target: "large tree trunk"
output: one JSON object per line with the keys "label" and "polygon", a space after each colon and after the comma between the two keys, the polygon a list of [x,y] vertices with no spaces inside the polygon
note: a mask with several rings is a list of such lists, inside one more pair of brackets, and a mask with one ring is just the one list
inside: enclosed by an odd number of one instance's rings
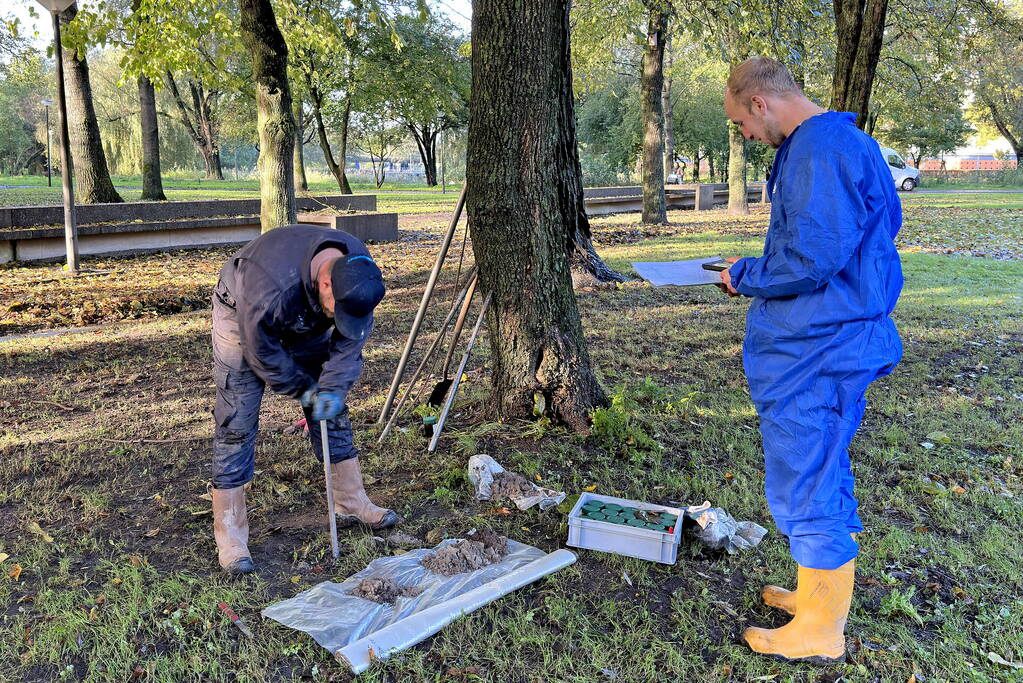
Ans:
{"label": "large tree trunk", "polygon": [[667,13],[659,0],[647,0],[648,15],[647,37],[642,60],[641,89],[641,106],[644,129],[642,182],[643,196],[642,222],[658,224],[667,222],[664,188],[664,169],[662,141],[664,126],[662,103],[664,44],[667,26]]}
{"label": "large tree trunk", "polygon": [[749,213],[747,194],[746,140],[737,126],[727,122],[729,141],[729,156],[728,171],[729,193],[728,207],[729,213],[743,215]]}
{"label": "large tree trunk", "polygon": [[888,0],[833,0],[836,26],[836,58],[831,109],[839,111],[849,111],[857,114],[857,126],[864,130],[867,123],[870,96],[883,41],[888,4]]}
{"label": "large tree trunk", "polygon": [[140,118],[142,142],[142,199],[163,201],[167,199],[163,190],[160,158],[158,121],[154,87],[150,79],[144,75],[140,75],[137,80],[138,84],[140,107]]}
{"label": "large tree trunk", "polygon": [[[82,203],[118,203],[123,201],[112,183],[106,161],[95,111],[87,61],[84,52],[80,55],[74,50],[66,49],[61,52],[66,78],[68,122],[76,188],[77,202]],[[71,22],[77,14],[77,6],[73,4],[59,15],[62,27]]]}
{"label": "large tree trunk", "polygon": [[295,98],[293,104],[293,114],[296,127],[294,145],[294,158],[293,162],[294,170],[294,183],[297,190],[308,191],[308,183],[304,163],[303,145],[304,141],[304,124],[301,98]]}
{"label": "large tree trunk", "polygon": [[240,0],[241,31],[251,49],[253,73],[256,88],[257,126],[260,143],[260,151],[258,160],[261,204],[261,232],[296,222],[296,209],[293,159],[295,139],[295,125],[292,115],[292,102],[287,73],[288,49],[277,23],[270,0]]}
{"label": "large tree trunk", "polygon": [[493,407],[501,418],[530,417],[534,394],[540,392],[553,419],[585,432],[592,408],[606,404],[606,397],[590,363],[571,281],[569,252],[575,250],[575,237],[585,219],[573,113],[569,40],[569,0],[476,0],[473,5],[472,96],[468,137],[466,203],[482,289],[493,297],[489,323],[494,389]]}
{"label": "large tree trunk", "polygon": [[673,114],[671,100],[672,79],[671,74],[673,59],[671,51],[671,41],[670,34],[666,34],[665,41],[664,70],[664,84],[662,89],[661,104],[663,115],[663,148],[664,170],[665,179],[673,172],[675,151],[674,146]]}

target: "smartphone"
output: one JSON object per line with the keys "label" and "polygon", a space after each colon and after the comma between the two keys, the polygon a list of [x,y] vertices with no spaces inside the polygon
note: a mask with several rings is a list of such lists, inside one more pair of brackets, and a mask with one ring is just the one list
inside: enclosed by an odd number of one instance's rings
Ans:
{"label": "smartphone", "polygon": [[703,269],[712,271],[719,272],[726,270],[730,267],[731,264],[723,260],[718,261],[710,262],[702,264]]}

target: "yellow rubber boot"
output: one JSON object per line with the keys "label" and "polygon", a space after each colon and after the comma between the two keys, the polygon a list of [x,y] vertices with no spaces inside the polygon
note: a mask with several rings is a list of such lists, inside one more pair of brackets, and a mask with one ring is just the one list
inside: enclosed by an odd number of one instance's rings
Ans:
{"label": "yellow rubber boot", "polygon": [[742,637],[754,651],[788,660],[815,659],[825,661],[841,661],[845,655],[845,643],[844,630],[850,606],[854,582],[855,560],[851,560],[835,570],[820,570],[799,566],[796,596],[796,616],[786,625],[777,629],[748,628]]}
{"label": "yellow rubber boot", "polygon": [[[781,610],[791,615],[795,615],[797,606],[796,601],[796,592],[772,585],[766,585],[762,590],[762,600],[765,605]],[[856,541],[857,533],[849,533],[853,540]]]}

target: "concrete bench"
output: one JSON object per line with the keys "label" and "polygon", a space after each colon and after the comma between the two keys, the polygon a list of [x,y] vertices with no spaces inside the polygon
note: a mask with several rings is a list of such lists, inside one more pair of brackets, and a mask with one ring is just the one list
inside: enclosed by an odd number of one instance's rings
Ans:
{"label": "concrete bench", "polygon": [[[642,210],[642,186],[625,186],[605,188],[584,188],[584,204],[588,215],[592,216],[626,212],[637,212]],[[713,208],[716,204],[728,203],[728,183],[711,184],[669,185],[665,187],[665,194],[668,210],[683,209],[705,210]],[[747,199],[751,202],[767,202],[766,183],[748,183],[747,188]]]}
{"label": "concrete bench", "polygon": [[[129,253],[244,244],[260,234],[259,199],[229,199],[225,200],[158,202],[81,205],[77,207],[80,254],[85,255]],[[63,210],[59,205],[38,207],[0,207],[0,263],[19,261],[59,260],[65,257]],[[301,220],[342,229],[366,241],[383,241],[397,239],[397,214],[353,213],[336,214],[331,212],[375,212],[376,195],[328,195],[296,198]]]}

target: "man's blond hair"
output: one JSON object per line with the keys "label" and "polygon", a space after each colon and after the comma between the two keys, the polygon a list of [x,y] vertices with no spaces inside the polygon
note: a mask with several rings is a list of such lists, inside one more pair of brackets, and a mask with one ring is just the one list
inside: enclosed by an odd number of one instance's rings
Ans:
{"label": "man's blond hair", "polygon": [[755,95],[770,95],[783,96],[802,93],[785,65],[778,61],[767,57],[753,57],[737,65],[731,70],[726,87],[728,92],[737,103],[749,105],[749,98]]}

